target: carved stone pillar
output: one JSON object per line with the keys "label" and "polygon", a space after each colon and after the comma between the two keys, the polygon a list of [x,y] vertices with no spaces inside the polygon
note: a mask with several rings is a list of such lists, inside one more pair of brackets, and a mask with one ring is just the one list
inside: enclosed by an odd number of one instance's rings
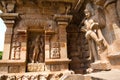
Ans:
{"label": "carved stone pillar", "polygon": [[67,35],[66,28],[69,22],[72,18],[72,16],[70,15],[55,15],[55,19],[57,23],[58,27],[59,43],[60,47],[60,58],[65,59],[67,58]]}
{"label": "carved stone pillar", "polygon": [[14,23],[15,25],[15,20],[18,16],[18,13],[2,13],[1,16],[3,19],[7,27],[7,29],[5,35],[5,41],[4,48],[3,55],[2,59],[5,60],[9,60],[10,55],[11,51],[11,47],[10,49],[11,45],[11,43],[13,31]]}
{"label": "carved stone pillar", "polygon": [[[15,25],[15,21],[18,16],[18,13],[2,13],[0,16],[2,17],[7,27],[7,30],[5,34],[5,38],[4,49],[2,59],[0,62],[0,71],[2,71],[4,73],[12,73],[25,72],[26,67],[25,66],[26,64],[25,59],[27,58],[25,58],[21,60],[12,60],[10,59],[11,55],[12,44],[13,34],[13,28]],[[27,56],[24,56],[24,53],[23,56],[25,57]]]}
{"label": "carved stone pillar", "polygon": [[52,58],[46,60],[46,64],[49,65],[50,65],[50,69],[51,71],[55,71],[68,70],[68,65],[70,61],[67,56],[67,37],[66,28],[68,24],[72,17],[71,15],[55,15],[54,18],[57,23],[58,29],[57,36],[58,34],[58,38],[57,45],[60,46],[56,48],[58,48],[58,53],[60,57]]}

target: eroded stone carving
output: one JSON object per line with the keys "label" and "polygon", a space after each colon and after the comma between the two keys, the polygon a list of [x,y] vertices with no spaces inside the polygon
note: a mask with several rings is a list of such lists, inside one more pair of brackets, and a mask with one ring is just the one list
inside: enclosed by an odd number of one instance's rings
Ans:
{"label": "eroded stone carving", "polygon": [[82,30],[86,31],[86,36],[85,34],[86,39],[88,39],[89,46],[91,55],[93,55],[96,62],[98,59],[99,61],[98,50],[101,51],[105,49],[106,49],[106,44],[102,41],[104,41],[104,38],[103,38],[101,30],[98,22],[96,22],[94,16],[95,18],[95,15],[93,11],[94,11],[94,10],[90,4],[87,4],[86,7],[85,11],[86,19],[84,22],[86,29],[85,28]]}
{"label": "eroded stone carving", "polygon": [[[119,0],[94,0],[94,4],[98,7],[102,7],[105,15],[106,22],[106,26],[108,31],[107,30],[108,34],[107,32],[108,37],[106,38],[110,37],[108,41],[110,45],[114,40],[115,40],[119,38],[120,38],[120,36],[116,34],[118,34],[118,32],[116,31],[120,30],[119,27],[120,26],[119,17],[117,9],[116,5],[117,6],[118,6],[117,3]],[[117,27],[115,27],[116,24]]]}
{"label": "eroded stone carving", "polygon": [[23,75],[22,80],[30,80],[30,76],[28,75]]}
{"label": "eroded stone carving", "polygon": [[21,47],[21,42],[19,40],[19,36],[17,35],[15,35],[13,42],[13,43],[12,47],[13,45],[11,55],[11,59],[15,60],[19,60],[20,59]]}
{"label": "eroded stone carving", "polygon": [[60,43],[56,42],[52,44],[51,53],[51,58],[55,58],[53,59],[57,58],[60,58],[60,53],[59,44]]}
{"label": "eroded stone carving", "polygon": [[31,77],[30,75],[30,80],[38,80],[38,75],[32,75]]}
{"label": "eroded stone carving", "polygon": [[20,75],[16,75],[16,80],[22,80],[22,76]]}
{"label": "eroded stone carving", "polygon": [[16,1],[13,1],[9,2],[4,0],[1,0],[1,3],[3,7],[3,11],[6,13],[9,13],[14,12],[15,2]]}
{"label": "eroded stone carving", "polygon": [[45,71],[45,64],[43,63],[29,63],[27,69],[27,71],[32,72],[36,72]]}
{"label": "eroded stone carving", "polygon": [[12,76],[8,76],[7,80],[16,80],[16,78],[13,74]]}
{"label": "eroded stone carving", "polygon": [[34,32],[31,31],[27,34],[29,34],[28,41],[28,46],[27,46],[29,50],[28,53],[29,57],[28,60],[29,58],[29,63],[38,63],[42,62],[40,63],[44,62],[44,37],[42,33],[36,32],[32,31]]}
{"label": "eroded stone carving", "polygon": [[43,49],[44,44],[43,41],[44,43],[42,36],[41,35],[37,35],[36,39],[34,40],[31,46],[32,49],[33,47],[33,52],[32,63],[35,63],[41,61],[39,62],[43,62],[43,54],[44,50]]}

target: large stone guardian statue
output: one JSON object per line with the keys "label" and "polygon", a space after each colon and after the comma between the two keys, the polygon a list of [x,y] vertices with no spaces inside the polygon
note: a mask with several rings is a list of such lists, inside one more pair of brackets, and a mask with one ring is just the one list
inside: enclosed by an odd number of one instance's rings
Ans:
{"label": "large stone guardian statue", "polygon": [[[108,69],[110,69],[109,65],[107,64],[109,64],[106,57],[107,51],[106,51],[108,47],[108,44],[106,40],[103,35],[102,30],[105,26],[104,23],[105,23],[105,19],[103,18],[103,14],[99,14],[99,10],[100,12],[101,10],[100,8],[96,8],[91,5],[91,3],[88,3],[86,6],[85,13],[86,19],[84,21],[84,27],[81,29],[84,30],[86,32],[85,36],[88,41],[90,54],[91,60],[93,56],[94,60],[94,61],[91,65],[92,69],[105,69],[103,70]],[[103,67],[103,66],[107,66],[108,67]]]}
{"label": "large stone guardian statue", "polygon": [[99,58],[98,53],[99,53],[104,50],[106,49],[107,45],[105,42],[105,40],[102,34],[100,24],[97,22],[95,13],[93,12],[94,10],[91,6],[90,4],[87,4],[85,11],[86,20],[84,22],[85,25],[84,28],[81,28],[85,30],[83,31],[86,31],[85,37],[87,38],[85,39],[88,39],[89,46],[90,54],[93,55],[95,61],[99,60]]}

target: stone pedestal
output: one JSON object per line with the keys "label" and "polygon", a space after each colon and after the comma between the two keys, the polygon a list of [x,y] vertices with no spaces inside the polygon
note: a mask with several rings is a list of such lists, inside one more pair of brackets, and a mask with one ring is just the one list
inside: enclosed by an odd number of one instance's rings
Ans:
{"label": "stone pedestal", "polygon": [[91,68],[95,70],[110,70],[111,68],[111,66],[109,62],[103,61],[97,61],[91,64]]}
{"label": "stone pedestal", "polygon": [[28,72],[38,72],[45,71],[45,63],[28,63],[28,68],[27,66],[28,70],[27,68]]}
{"label": "stone pedestal", "polygon": [[111,65],[113,66],[110,66],[114,69],[120,69],[120,52],[118,52],[114,54],[109,54],[108,57],[109,60]]}
{"label": "stone pedestal", "polygon": [[108,59],[112,67],[112,68],[116,68],[120,69],[120,39],[116,39],[118,40],[114,40],[114,41],[110,46],[108,51],[109,51],[108,55],[107,56]]}

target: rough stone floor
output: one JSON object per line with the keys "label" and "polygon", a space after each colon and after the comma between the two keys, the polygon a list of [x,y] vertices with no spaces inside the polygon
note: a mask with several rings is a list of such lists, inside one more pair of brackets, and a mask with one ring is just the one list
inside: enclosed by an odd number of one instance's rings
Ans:
{"label": "rough stone floor", "polygon": [[92,80],[120,80],[120,70],[116,69],[112,69],[114,70],[107,71],[103,71],[89,74],[88,74],[84,76],[88,76],[92,77]]}

